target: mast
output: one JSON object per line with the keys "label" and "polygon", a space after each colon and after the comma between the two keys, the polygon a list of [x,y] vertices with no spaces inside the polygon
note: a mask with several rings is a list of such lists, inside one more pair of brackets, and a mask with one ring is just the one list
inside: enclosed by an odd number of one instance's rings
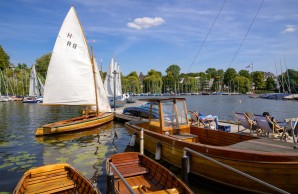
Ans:
{"label": "mast", "polygon": [[[89,49],[87,49],[89,58],[90,60],[90,62],[92,66],[93,75],[94,87],[96,102],[96,114],[97,116],[99,111],[98,108],[98,97],[97,90],[96,77],[95,79],[96,74],[94,66],[94,62],[93,61],[94,56],[93,49],[92,52],[92,58],[90,57],[90,53]],[[76,15],[82,31],[85,42],[86,42],[87,48],[89,48],[88,43],[86,39],[86,37],[80,21],[76,11],[74,7],[75,6],[71,6],[74,8],[74,11]],[[92,47],[90,48],[92,49]]]}
{"label": "mast", "polygon": [[98,98],[97,87],[96,78],[96,74],[94,64],[94,53],[92,47],[91,48],[92,54],[91,59],[92,59],[91,61],[93,73],[94,89],[95,89],[96,105],[96,114],[97,116],[99,111],[98,106]]}
{"label": "mast", "polygon": [[281,84],[282,82],[283,93],[285,93],[284,84],[283,78],[282,67],[281,62],[280,60],[281,72]]}
{"label": "mast", "polygon": [[286,63],[286,59],[283,60],[285,60],[285,64],[286,68],[288,81],[287,83],[288,89],[288,91],[291,95],[291,88],[289,75],[288,70]]}
{"label": "mast", "polygon": [[279,93],[281,93],[280,89],[281,85],[280,80],[279,82],[278,76],[276,64],[276,60],[275,62],[275,67],[276,71],[277,81],[278,85]]}

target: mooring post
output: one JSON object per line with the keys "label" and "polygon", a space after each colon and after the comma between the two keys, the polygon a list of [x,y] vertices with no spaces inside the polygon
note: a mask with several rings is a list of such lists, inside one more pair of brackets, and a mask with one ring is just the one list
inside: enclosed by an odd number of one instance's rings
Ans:
{"label": "mooring post", "polygon": [[114,185],[114,175],[112,171],[112,170],[111,166],[109,169],[109,173],[107,175],[107,190],[106,194],[115,194]]}
{"label": "mooring post", "polygon": [[140,154],[142,154],[143,156],[144,152],[144,130],[142,127],[140,130]]}
{"label": "mooring post", "polygon": [[182,179],[188,186],[188,174],[190,170],[189,167],[189,156],[188,158],[186,150],[183,150],[182,165],[181,170],[182,168]]}

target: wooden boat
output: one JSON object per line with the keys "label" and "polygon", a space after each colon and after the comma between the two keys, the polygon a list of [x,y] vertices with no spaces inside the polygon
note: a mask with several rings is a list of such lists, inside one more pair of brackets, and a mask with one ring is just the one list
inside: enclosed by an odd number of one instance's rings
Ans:
{"label": "wooden boat", "polygon": [[68,164],[50,164],[52,165],[47,165],[39,167],[26,171],[15,188],[13,194],[18,194],[41,193],[50,193],[65,194],[69,193],[69,194],[73,193],[88,194],[100,194],[100,192],[95,185],[77,170]]}
{"label": "wooden boat", "polygon": [[[205,155],[252,176],[257,178],[285,191],[292,193],[297,193],[298,186],[297,182],[298,178],[298,152],[293,143],[235,133],[231,133],[203,128],[196,126],[190,126],[188,119],[185,98],[167,98],[163,99],[145,99],[150,102],[152,111],[152,105],[158,104],[160,116],[158,119],[149,117],[148,121],[142,120],[129,121],[125,125],[131,135],[137,133],[136,143],[139,141],[139,134],[142,127],[144,130],[144,148],[155,154],[157,144],[162,144],[161,154],[161,158],[177,167],[181,167],[181,159],[183,155],[183,148],[185,147]],[[190,171],[195,174],[221,183],[245,190],[256,192],[275,192],[267,187],[233,172],[197,155],[191,154],[190,165]]]}
{"label": "wooden boat", "polygon": [[74,118],[45,125],[37,129],[36,135],[46,135],[50,134],[90,128],[98,126],[113,120],[113,113],[111,113],[111,108],[108,101],[107,95],[104,89],[94,54],[90,55],[88,45],[81,25],[74,7],[71,7],[62,25],[55,44],[49,65],[44,90],[44,94],[43,105],[66,105],[87,106],[85,115]]}
{"label": "wooden boat", "polygon": [[[136,152],[125,152],[123,153],[115,154],[107,159],[107,172],[111,172],[110,163],[112,163],[120,173],[121,175],[136,193],[169,193],[180,193],[189,194],[193,193],[188,186],[184,183],[171,172],[163,166],[146,156],[140,154]],[[122,193],[120,194],[130,193],[127,188],[114,171],[113,173],[116,179],[114,183],[116,193]]]}

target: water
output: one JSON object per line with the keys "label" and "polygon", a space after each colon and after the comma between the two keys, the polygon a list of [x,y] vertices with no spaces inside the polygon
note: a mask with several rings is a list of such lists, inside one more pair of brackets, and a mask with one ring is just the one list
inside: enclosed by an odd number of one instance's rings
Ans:
{"label": "water", "polygon": [[[106,158],[112,154],[130,149],[127,146],[130,140],[129,134],[121,123],[111,123],[91,130],[67,134],[35,138],[35,132],[38,127],[44,124],[73,117],[80,115],[82,107],[58,106],[44,106],[40,104],[24,104],[21,102],[5,102],[0,104],[0,192],[12,192],[17,183],[24,172],[32,167],[39,166],[52,163],[65,162],[69,163],[80,171],[90,179],[96,182],[102,193],[106,192],[106,181],[105,162]],[[252,99],[242,95],[233,96],[186,96],[188,109],[193,110],[207,114],[218,115],[219,119],[228,120],[236,120],[232,112],[251,112],[257,114],[262,114],[265,110],[280,120],[287,118],[298,116],[298,110],[296,109],[298,101],[281,101],[261,99]],[[195,192],[208,193],[231,193],[231,190],[221,187],[216,186],[212,183],[200,179],[196,177],[190,177],[190,186]],[[173,171],[177,170],[168,166]],[[176,175],[181,173],[178,170]]]}

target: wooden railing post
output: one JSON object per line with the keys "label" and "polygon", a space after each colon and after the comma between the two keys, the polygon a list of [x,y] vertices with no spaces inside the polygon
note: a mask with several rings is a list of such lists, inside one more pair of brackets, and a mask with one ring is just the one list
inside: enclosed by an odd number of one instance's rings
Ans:
{"label": "wooden railing post", "polygon": [[143,156],[144,152],[144,130],[145,129],[141,128],[140,135],[140,154],[142,154]]}
{"label": "wooden railing post", "polygon": [[188,174],[190,169],[189,168],[189,158],[186,153],[187,153],[184,149],[183,152],[184,153],[182,159],[181,165],[182,173],[182,179],[188,186]]}
{"label": "wooden railing post", "polygon": [[106,194],[115,194],[114,181],[114,175],[112,171],[112,169],[110,166],[109,173],[107,175],[107,190]]}

